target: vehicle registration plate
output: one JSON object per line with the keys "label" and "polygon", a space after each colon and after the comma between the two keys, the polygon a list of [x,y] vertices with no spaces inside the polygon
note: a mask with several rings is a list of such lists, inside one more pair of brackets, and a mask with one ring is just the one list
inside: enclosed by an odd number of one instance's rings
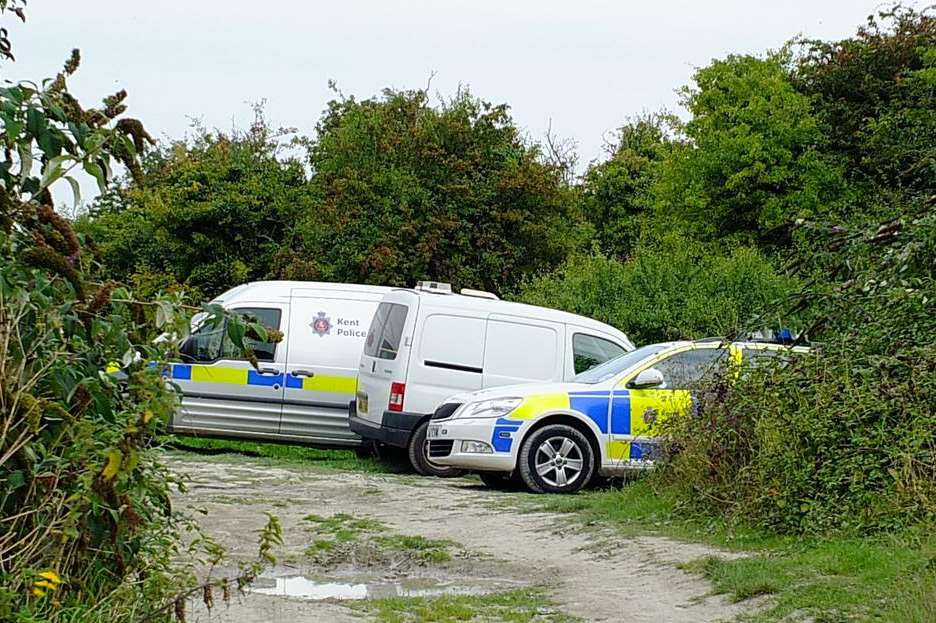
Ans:
{"label": "vehicle registration plate", "polygon": [[366,394],[358,394],[358,410],[363,413],[368,413],[368,398]]}
{"label": "vehicle registration plate", "polygon": [[443,431],[442,426],[434,425],[430,425],[427,431],[427,438],[432,439],[438,438],[443,436],[447,431]]}

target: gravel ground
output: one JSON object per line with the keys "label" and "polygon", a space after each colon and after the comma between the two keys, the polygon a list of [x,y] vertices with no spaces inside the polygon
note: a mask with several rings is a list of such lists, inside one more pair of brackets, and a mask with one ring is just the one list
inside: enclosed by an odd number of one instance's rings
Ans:
{"label": "gravel ground", "polygon": [[[276,553],[279,563],[255,584],[255,592],[234,599],[230,605],[217,605],[209,614],[195,602],[191,621],[257,622],[264,621],[362,621],[362,615],[348,608],[346,599],[367,599],[384,596],[490,592],[528,586],[541,587],[562,612],[590,621],[699,623],[731,620],[755,605],[730,603],[721,596],[712,596],[706,580],[679,570],[676,564],[710,555],[731,555],[703,545],[650,536],[623,539],[573,525],[566,516],[525,512],[510,502],[523,494],[487,490],[476,479],[422,479],[412,476],[322,471],[274,464],[258,459],[174,455],[169,459],[173,469],[192,478],[187,493],[174,499],[175,505],[208,512],[197,515],[199,523],[238,560],[256,556],[257,531],[265,524],[267,511],[280,517],[285,541]],[[314,514],[326,517],[340,513],[376,519],[391,533],[452,541],[452,560],[438,564],[416,564],[404,557],[371,557],[359,553],[343,564],[322,566],[304,553],[314,537],[304,517]]]}

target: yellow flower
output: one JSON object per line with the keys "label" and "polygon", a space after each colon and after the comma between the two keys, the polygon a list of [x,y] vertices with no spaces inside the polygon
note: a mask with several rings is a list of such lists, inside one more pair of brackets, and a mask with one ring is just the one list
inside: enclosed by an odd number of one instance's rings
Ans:
{"label": "yellow flower", "polygon": [[49,570],[38,573],[39,579],[36,580],[31,590],[32,595],[38,598],[44,597],[48,591],[55,591],[62,582],[60,576],[53,570]]}
{"label": "yellow flower", "polygon": [[106,480],[112,479],[116,474],[120,466],[123,457],[121,451],[115,448],[113,448],[107,452],[107,462],[100,475]]}

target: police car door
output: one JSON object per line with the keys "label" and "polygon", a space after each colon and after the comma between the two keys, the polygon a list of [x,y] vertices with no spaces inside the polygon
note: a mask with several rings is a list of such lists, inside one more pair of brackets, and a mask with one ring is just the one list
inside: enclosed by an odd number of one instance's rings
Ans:
{"label": "police car door", "polygon": [[357,371],[367,331],[382,294],[367,292],[335,292],[323,291],[319,294],[296,289],[291,299],[291,315],[287,337],[290,346],[287,355],[284,405],[279,431],[282,437],[298,437],[325,445],[356,445],[360,439],[350,431],[348,423],[348,404],[354,397],[357,380]]}
{"label": "police car door", "polygon": [[[259,436],[274,435],[278,432],[283,393],[285,354],[285,344],[252,344],[258,363],[257,369],[249,362],[236,356],[232,345],[224,337],[224,328],[205,326],[193,334],[182,347],[183,364],[172,364],[171,378],[183,391],[182,412],[174,422],[176,428],[184,432],[199,432],[224,433],[233,436]],[[242,303],[228,311],[252,317],[271,329],[281,329],[287,320],[288,308],[284,304]]]}
{"label": "police car door", "polygon": [[[690,391],[696,389],[707,375],[716,371],[727,360],[727,350],[719,347],[720,343],[703,343],[688,346],[668,353],[642,367],[622,381],[614,391],[612,407],[611,440],[609,446],[610,459],[620,464],[632,463],[636,466],[655,460],[659,450],[659,423],[670,417],[687,415],[692,409],[692,399]],[[641,385],[640,381],[652,375],[642,373],[652,370],[658,372],[659,383]]]}

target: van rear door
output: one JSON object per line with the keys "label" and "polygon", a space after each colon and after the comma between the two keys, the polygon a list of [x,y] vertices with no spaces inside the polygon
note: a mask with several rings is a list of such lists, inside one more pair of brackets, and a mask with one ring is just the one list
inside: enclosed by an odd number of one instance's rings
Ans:
{"label": "van rear door", "polygon": [[[383,412],[389,408],[391,389],[394,383],[405,383],[407,374],[412,330],[419,304],[419,297],[404,291],[388,294],[378,306],[368,332],[359,364],[356,406],[358,416],[378,426],[382,423]],[[401,404],[396,408],[402,411],[405,407]]]}
{"label": "van rear door", "polygon": [[366,332],[382,295],[378,292],[345,291],[296,289],[292,291],[290,322],[285,338],[288,343],[284,400],[278,433],[282,437],[297,437],[327,445],[356,445],[360,438],[349,430],[347,414],[348,404],[354,396],[357,367],[365,340]]}

